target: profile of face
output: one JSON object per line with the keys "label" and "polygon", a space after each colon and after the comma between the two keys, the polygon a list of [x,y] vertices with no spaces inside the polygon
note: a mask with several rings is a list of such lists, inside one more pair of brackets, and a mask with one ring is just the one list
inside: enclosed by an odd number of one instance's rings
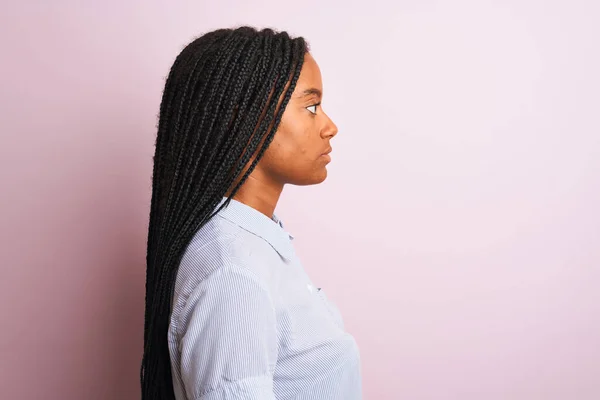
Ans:
{"label": "profile of face", "polygon": [[323,90],[321,73],[318,65],[310,53],[306,53],[300,75],[293,93],[283,113],[281,121],[273,140],[265,152],[252,174],[255,178],[259,176],[280,185],[290,184],[297,185],[311,185],[323,182],[327,176],[327,165],[331,160],[330,153],[332,149],[330,141],[338,132],[338,128],[324,111],[321,105]]}

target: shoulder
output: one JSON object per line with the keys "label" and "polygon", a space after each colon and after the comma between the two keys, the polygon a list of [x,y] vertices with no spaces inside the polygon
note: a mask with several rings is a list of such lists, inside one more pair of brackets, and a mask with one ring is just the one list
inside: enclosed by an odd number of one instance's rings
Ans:
{"label": "shoulder", "polygon": [[186,249],[182,258],[178,269],[173,302],[181,306],[195,289],[212,277],[220,275],[226,270],[228,274],[236,273],[253,280],[267,290],[272,286],[273,270],[272,265],[267,258],[271,253],[264,248],[269,245],[258,237],[217,215],[201,228],[192,239]]}

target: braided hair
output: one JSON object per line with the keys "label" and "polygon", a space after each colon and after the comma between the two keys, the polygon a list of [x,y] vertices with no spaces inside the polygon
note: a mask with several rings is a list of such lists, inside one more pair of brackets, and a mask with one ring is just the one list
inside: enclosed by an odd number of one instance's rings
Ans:
{"label": "braided hair", "polygon": [[[194,235],[205,223],[230,202],[262,157],[273,138],[299,77],[308,45],[302,37],[292,38],[285,32],[277,32],[271,29],[258,30],[251,27],[241,27],[234,29],[221,29],[204,34],[187,45],[176,58],[167,78],[161,103],[154,160],[151,205],[148,237],[144,335],[144,351],[141,367],[142,400],[174,399],[169,350],[167,341],[173,293],[178,267],[185,250]],[[226,203],[216,210],[223,197],[227,197]]]}

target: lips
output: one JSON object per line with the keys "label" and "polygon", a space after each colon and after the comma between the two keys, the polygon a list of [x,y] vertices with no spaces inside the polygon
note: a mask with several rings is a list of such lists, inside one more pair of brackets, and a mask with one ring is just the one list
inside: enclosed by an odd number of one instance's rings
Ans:
{"label": "lips", "polygon": [[326,160],[327,163],[331,161],[331,157],[329,153],[331,153],[332,149],[331,147],[327,149],[321,156],[322,159]]}

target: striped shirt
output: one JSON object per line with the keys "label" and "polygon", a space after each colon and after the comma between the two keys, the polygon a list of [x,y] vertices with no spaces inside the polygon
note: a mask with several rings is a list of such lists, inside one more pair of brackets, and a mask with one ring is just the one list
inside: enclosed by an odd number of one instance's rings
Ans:
{"label": "striped shirt", "polygon": [[229,204],[199,230],[187,248],[177,274],[168,336],[174,388],[177,400],[223,400],[227,399],[270,400],[358,400],[362,398],[359,352],[355,340],[346,332],[338,309],[327,298],[323,290],[315,287],[306,274],[293,248],[291,237],[275,214],[272,219],[234,199]]}

